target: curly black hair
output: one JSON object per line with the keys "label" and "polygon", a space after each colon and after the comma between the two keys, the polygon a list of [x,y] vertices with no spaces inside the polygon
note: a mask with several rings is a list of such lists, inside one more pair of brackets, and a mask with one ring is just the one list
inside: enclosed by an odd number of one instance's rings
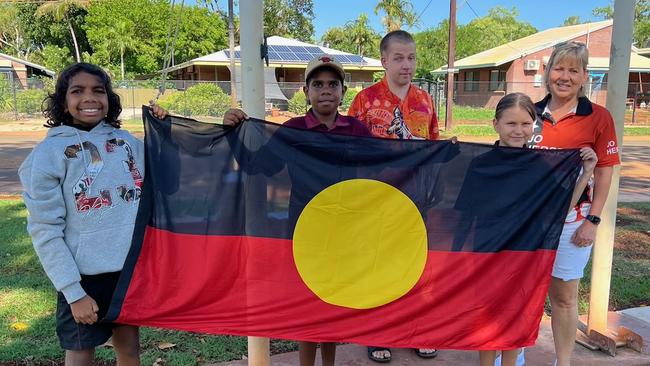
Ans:
{"label": "curly black hair", "polygon": [[67,67],[66,69],[62,71],[57,80],[54,93],[48,95],[44,102],[43,115],[48,119],[44,126],[49,128],[64,125],[68,125],[72,124],[72,116],[66,111],[66,94],[72,77],[82,72],[97,76],[102,82],[106,91],[108,99],[108,111],[105,122],[116,128],[120,128],[121,122],[118,118],[122,110],[120,99],[119,95],[113,91],[109,75],[99,67],[95,65],[87,63],[77,63]]}

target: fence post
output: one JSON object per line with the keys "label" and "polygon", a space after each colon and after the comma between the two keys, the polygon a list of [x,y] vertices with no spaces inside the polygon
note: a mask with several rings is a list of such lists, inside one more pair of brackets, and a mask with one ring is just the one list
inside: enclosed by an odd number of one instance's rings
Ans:
{"label": "fence post", "polygon": [[18,120],[19,118],[18,114],[17,97],[16,85],[14,77],[12,72],[9,73],[10,77],[10,82],[12,87],[13,101],[13,105],[15,120]]}
{"label": "fence post", "polygon": [[639,92],[639,84],[636,84],[633,98],[632,115],[631,124],[633,124],[634,125],[636,121],[636,108]]}

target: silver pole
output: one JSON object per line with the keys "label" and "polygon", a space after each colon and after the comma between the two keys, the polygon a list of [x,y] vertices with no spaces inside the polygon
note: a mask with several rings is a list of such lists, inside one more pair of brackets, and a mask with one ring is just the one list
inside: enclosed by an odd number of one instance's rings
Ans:
{"label": "silver pole", "polygon": [[[241,76],[241,84],[242,108],[249,116],[264,119],[264,108],[265,98],[264,89],[263,66],[260,47],[263,42],[263,2],[256,0],[241,0],[239,6],[241,24],[240,28]],[[248,365],[253,366],[270,366],[270,344],[268,338],[254,337],[248,337]],[[265,194],[264,190],[252,189],[251,195],[258,193]],[[251,182],[251,185],[259,185],[263,188],[263,182]],[[235,70],[232,70],[233,75]]]}
{"label": "silver pole", "polygon": [[263,42],[263,3],[257,0],[241,0],[239,8],[241,21],[240,32],[241,40],[240,42],[242,77],[241,83],[242,87],[242,107],[249,116],[262,119],[264,118],[264,108],[265,102],[263,73],[264,73],[260,47]]}

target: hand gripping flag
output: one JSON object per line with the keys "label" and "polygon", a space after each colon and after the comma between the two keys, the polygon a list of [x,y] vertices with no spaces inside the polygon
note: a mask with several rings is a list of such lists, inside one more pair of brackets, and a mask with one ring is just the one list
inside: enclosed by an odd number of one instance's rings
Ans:
{"label": "hand gripping flag", "polygon": [[218,334],[247,335],[310,341],[347,342],[387,346],[468,349],[507,349],[532,345],[536,339],[557,245],[581,161],[578,150],[530,150],[445,141],[410,141],[346,136],[289,128],[252,119],[234,128],[174,117],[158,121],[145,112],[146,175],[133,243],[106,319],[124,323]]}

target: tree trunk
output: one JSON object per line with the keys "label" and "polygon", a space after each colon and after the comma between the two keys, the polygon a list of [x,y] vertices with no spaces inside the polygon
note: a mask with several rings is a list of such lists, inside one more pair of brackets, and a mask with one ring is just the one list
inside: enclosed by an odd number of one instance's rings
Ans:
{"label": "tree trunk", "polygon": [[75,51],[76,59],[77,62],[81,62],[81,58],[80,55],[77,41],[76,36],[74,30],[72,26],[72,22],[68,19],[68,23],[72,38]]}
{"label": "tree trunk", "polygon": [[123,80],[125,79],[124,56],[125,51],[124,47],[121,47],[120,50],[121,71],[121,79]]}

